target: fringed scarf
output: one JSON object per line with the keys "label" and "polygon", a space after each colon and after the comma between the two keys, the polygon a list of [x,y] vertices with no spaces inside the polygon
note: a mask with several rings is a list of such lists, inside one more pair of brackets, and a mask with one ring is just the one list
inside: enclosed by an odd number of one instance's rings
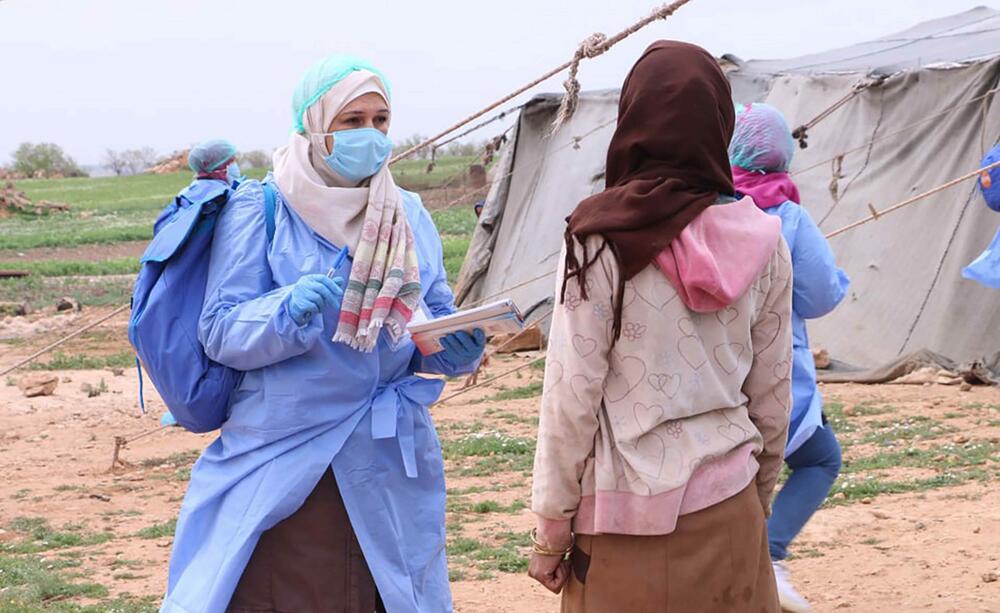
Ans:
{"label": "fringed scarf", "polygon": [[368,352],[375,348],[380,330],[385,327],[394,342],[402,337],[419,301],[421,293],[419,269],[413,232],[407,220],[397,188],[387,167],[383,167],[372,179],[369,201],[359,241],[355,249],[350,278],[343,298],[338,325],[333,341],[345,343],[357,349]]}

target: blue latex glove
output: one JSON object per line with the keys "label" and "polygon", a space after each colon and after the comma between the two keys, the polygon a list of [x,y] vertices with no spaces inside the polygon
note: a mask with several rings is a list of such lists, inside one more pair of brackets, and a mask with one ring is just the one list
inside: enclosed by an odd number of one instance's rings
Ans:
{"label": "blue latex glove", "polygon": [[446,335],[441,341],[443,348],[442,357],[451,364],[456,367],[468,364],[478,359],[483,353],[486,343],[485,333],[480,329],[475,329],[472,334],[464,331],[460,331]]}
{"label": "blue latex glove", "polygon": [[341,278],[333,279],[321,274],[310,274],[302,277],[296,282],[290,293],[288,305],[288,311],[293,320],[300,326],[307,324],[314,316],[325,308],[339,308],[343,292],[343,282]]}

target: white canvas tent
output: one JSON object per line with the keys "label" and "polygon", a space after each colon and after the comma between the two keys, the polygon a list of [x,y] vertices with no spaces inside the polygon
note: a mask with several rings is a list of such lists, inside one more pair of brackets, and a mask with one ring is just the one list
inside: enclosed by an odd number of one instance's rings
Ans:
{"label": "white canvas tent", "polygon": [[[792,126],[804,125],[847,96],[857,84],[869,84],[808,131],[808,148],[798,150],[792,169],[805,205],[826,233],[870,214],[869,204],[878,210],[975,169],[984,154],[1000,138],[1000,106],[993,91],[1000,77],[1000,12],[980,7],[862,44],[792,59],[743,62],[728,55],[723,58],[737,102],[767,101],[782,110]],[[813,342],[828,349],[835,359],[861,366],[876,366],[925,347],[963,362],[1000,350],[1000,294],[961,278],[960,270],[986,247],[1000,222],[984,205],[972,180],[834,238],[830,242],[853,282],[847,299],[832,315],[809,324]],[[554,277],[566,216],[582,198],[602,189],[606,150],[617,112],[617,91],[583,93],[576,114],[556,135],[547,136],[560,96],[539,95],[522,109],[513,138],[499,160],[493,184],[459,279],[458,299],[466,306],[494,295],[510,295],[525,309],[540,314],[553,297]]]}

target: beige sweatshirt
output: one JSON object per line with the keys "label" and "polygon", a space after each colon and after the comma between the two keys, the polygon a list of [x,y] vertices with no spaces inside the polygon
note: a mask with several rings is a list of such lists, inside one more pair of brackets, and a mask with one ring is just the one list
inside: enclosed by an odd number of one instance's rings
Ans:
{"label": "beige sweatshirt", "polygon": [[[575,533],[666,534],[673,531],[678,516],[712,506],[744,490],[753,480],[766,511],[781,466],[790,410],[791,332],[791,261],[783,239],[754,283],[737,301],[715,313],[697,313],[688,309],[664,274],[653,264],[625,283],[622,336],[612,349],[612,298],[620,270],[608,248],[587,273],[588,299],[583,300],[575,278],[569,282],[563,304],[558,299],[563,277],[559,275],[548,349],[534,472],[532,510],[547,520],[572,521]],[[588,253],[595,254],[604,239],[588,238]]]}

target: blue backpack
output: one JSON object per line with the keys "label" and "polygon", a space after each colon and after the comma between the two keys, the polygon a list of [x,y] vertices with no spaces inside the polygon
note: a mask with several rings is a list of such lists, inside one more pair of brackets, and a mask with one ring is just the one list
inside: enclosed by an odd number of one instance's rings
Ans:
{"label": "blue backpack", "polygon": [[[198,337],[198,327],[206,286],[215,222],[232,193],[228,186],[214,185],[205,189],[185,190],[163,212],[154,227],[154,237],[141,258],[141,267],[133,289],[131,317],[128,330],[129,340],[135,349],[140,373],[140,401],[143,405],[141,371],[143,367],[177,423],[189,431],[200,433],[219,429],[226,418],[231,395],[241,379],[241,372],[212,361],[206,355]],[[264,183],[266,228],[268,241],[273,240],[275,212],[275,188],[269,183]]]}

